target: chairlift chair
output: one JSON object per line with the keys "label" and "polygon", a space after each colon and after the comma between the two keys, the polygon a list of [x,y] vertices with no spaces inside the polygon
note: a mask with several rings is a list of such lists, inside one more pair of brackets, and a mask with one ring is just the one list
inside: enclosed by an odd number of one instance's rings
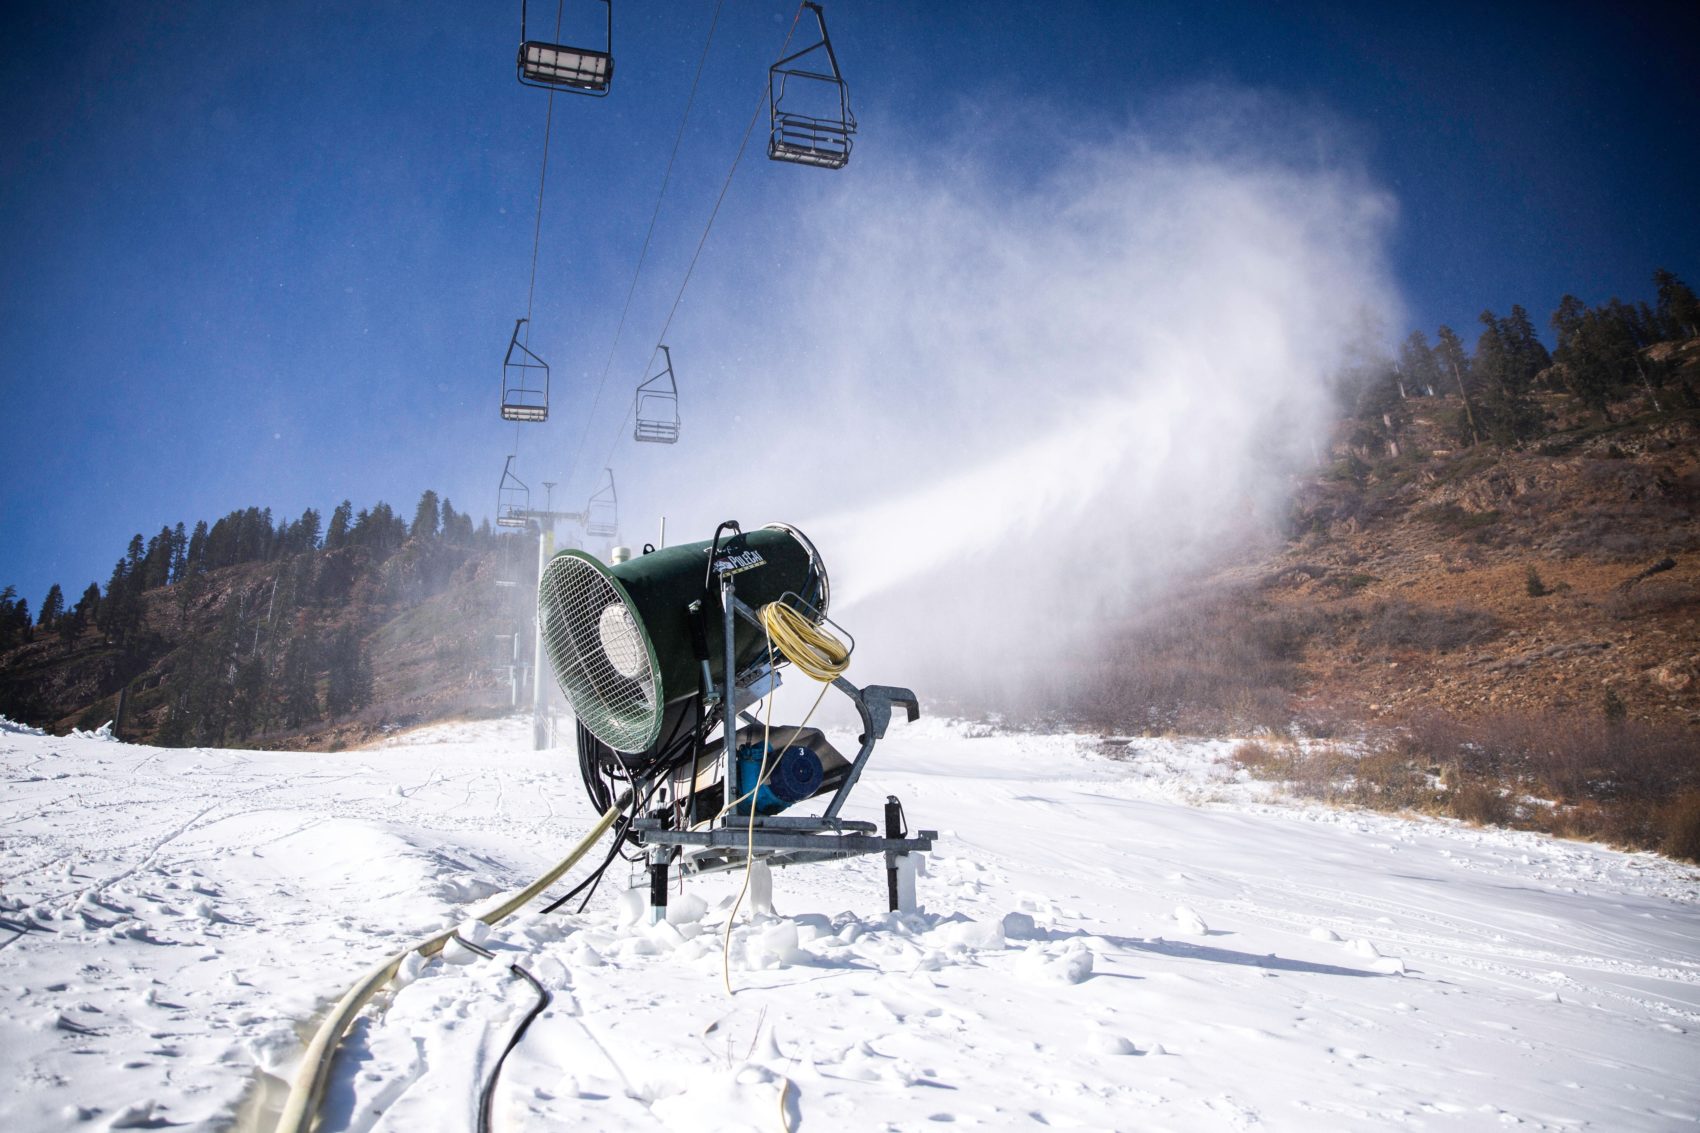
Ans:
{"label": "chairlift chair", "polygon": [[[611,0],[599,0],[604,4],[606,16],[603,50],[571,46],[530,39],[527,25],[527,3],[522,0],[522,40],[517,59],[518,80],[524,85],[604,98],[609,92],[613,69],[611,50]],[[556,35],[560,35],[560,21],[558,8]]]}
{"label": "chairlift chair", "polygon": [[636,390],[634,440],[641,442],[672,444],[677,441],[680,429],[677,389],[668,346],[659,345],[666,362],[663,369],[640,384]]}
{"label": "chairlift chair", "polygon": [[[806,1],[803,6],[813,11],[820,33],[820,41],[783,58],[769,68],[770,128],[768,156],[774,160],[834,169],[847,165],[857,124],[849,106],[848,88],[842,77],[819,4]],[[817,52],[822,52],[830,73],[809,69],[816,61],[800,62]]]}
{"label": "chairlift chair", "polygon": [[517,320],[504,361],[501,412],[503,419],[524,422],[544,422],[548,417],[549,366],[521,341],[521,329],[529,320],[523,317]]}
{"label": "chairlift chair", "polygon": [[523,528],[528,526],[529,488],[512,473],[512,464],[516,455],[508,455],[499,487],[497,515],[496,522],[498,526]]}
{"label": "chairlift chair", "polygon": [[587,503],[585,527],[586,533],[593,537],[604,537],[616,535],[618,528],[617,499],[612,468],[605,468],[606,483],[592,495]]}

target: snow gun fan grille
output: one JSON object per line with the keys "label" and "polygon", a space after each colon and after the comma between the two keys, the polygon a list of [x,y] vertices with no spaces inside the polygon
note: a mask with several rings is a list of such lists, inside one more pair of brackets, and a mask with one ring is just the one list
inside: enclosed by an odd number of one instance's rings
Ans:
{"label": "snow gun fan grille", "polygon": [[598,561],[579,552],[563,552],[548,563],[539,584],[538,609],[543,644],[562,691],[578,720],[611,749],[627,753],[647,750],[659,733],[663,708],[658,695],[655,651],[622,586]]}

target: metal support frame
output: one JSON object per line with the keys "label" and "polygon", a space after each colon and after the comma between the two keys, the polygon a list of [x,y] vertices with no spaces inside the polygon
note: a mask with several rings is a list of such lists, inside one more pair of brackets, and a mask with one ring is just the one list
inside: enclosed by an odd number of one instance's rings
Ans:
{"label": "metal support frame", "polygon": [[[708,829],[669,830],[662,818],[640,817],[631,827],[646,845],[695,850],[682,856],[680,867],[684,874],[701,874],[742,867],[751,858],[782,866],[886,852],[889,861],[906,853],[930,851],[938,832],[920,829],[913,837],[880,836],[877,824],[838,817],[878,741],[888,730],[894,706],[902,706],[910,723],[920,718],[919,702],[911,689],[876,685],[859,688],[841,675],[831,683],[854,702],[863,725],[859,750],[821,816],[755,816],[728,814]],[[735,673],[734,618],[739,617],[760,626],[758,613],[735,596],[734,575],[725,572],[720,579],[726,674]],[[738,713],[729,709],[723,715],[721,782],[726,783],[727,799],[736,788],[733,776]],[[727,683],[736,687],[740,682],[730,678]]]}

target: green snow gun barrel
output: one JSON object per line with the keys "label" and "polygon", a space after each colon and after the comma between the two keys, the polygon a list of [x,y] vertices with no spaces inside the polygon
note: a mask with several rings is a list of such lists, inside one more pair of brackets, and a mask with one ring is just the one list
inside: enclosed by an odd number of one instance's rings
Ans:
{"label": "green snow gun barrel", "polygon": [[[708,540],[653,551],[610,567],[580,550],[561,551],[546,566],[539,583],[539,624],[544,646],[561,689],[577,718],[598,740],[621,753],[643,753],[658,741],[668,709],[700,693],[704,661],[716,689],[726,687],[723,617],[719,608],[718,573],[732,570],[738,599],[755,609],[782,599],[814,620],[825,616],[829,582],[812,544],[792,527],[776,524],[718,541]],[[767,648],[762,631],[740,618],[734,618],[734,665],[739,672],[763,658]],[[806,607],[785,596],[801,597]]]}

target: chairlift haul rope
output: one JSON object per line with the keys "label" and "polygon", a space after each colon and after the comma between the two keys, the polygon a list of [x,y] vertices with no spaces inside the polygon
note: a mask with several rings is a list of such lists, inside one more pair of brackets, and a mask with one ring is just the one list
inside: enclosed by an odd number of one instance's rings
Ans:
{"label": "chairlift haul rope", "polygon": [[[800,0],[776,62],[770,67],[765,91],[750,118],[657,337],[657,350],[665,350],[664,343],[730,188],[763,104],[768,107],[770,130],[768,156],[774,160],[839,169],[849,160],[850,138],[858,128],[849,107],[848,94],[819,2]],[[653,239],[723,6],[721,0],[716,5],[620,316],[564,481],[570,486],[581,464]],[[550,94],[534,227],[524,344],[529,354],[529,329],[533,305],[551,132],[553,91],[558,88],[577,93],[606,94],[613,64],[611,54],[612,0],[600,0],[608,9],[608,51],[531,43],[524,29],[525,7],[522,0],[521,82],[527,81],[528,48],[543,48],[586,57],[594,67],[606,67],[585,82],[563,80],[532,83],[549,87]],[[672,420],[646,430],[643,426],[643,392],[660,374],[645,376],[638,384],[638,393],[622,416],[601,465],[609,466],[628,422],[638,422],[633,431],[634,440],[669,443],[677,439],[677,389],[669,358],[667,370],[672,387]],[[837,110],[804,105],[800,110],[787,105],[787,84],[794,81],[806,90],[824,86],[836,100]],[[795,54],[789,51],[805,9],[813,14],[821,37]],[[827,71],[809,70],[802,61],[816,51],[824,52]],[[557,4],[556,39],[560,39],[564,0]],[[540,421],[547,416],[546,403],[540,416],[526,418]]]}
{"label": "chairlift haul rope", "polygon": [[[746,149],[749,138],[764,106],[772,113],[770,89],[765,89],[741,138],[739,147],[723,182],[685,272],[674,300],[656,338],[657,343],[665,342],[670,328]],[[577,468],[595,416],[596,403],[593,402],[591,413],[587,415],[585,428],[575,452],[568,476],[569,482]],[[788,50],[805,7],[813,8],[819,14],[819,5],[802,0],[795,13],[781,49],[781,57]],[[602,463],[606,466],[612,462],[613,453],[625,431],[626,424],[635,412],[635,404],[623,415]]]}

